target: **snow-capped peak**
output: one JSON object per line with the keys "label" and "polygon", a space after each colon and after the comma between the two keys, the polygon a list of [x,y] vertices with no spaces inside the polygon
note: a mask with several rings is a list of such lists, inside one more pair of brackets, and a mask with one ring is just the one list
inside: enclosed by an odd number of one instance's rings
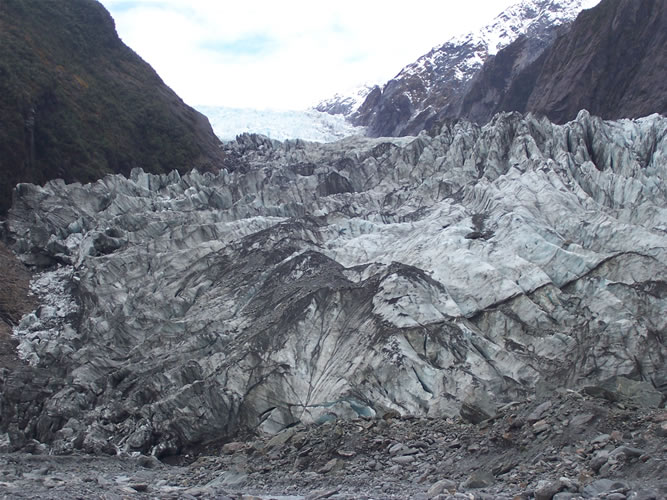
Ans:
{"label": "snow-capped peak", "polygon": [[[320,104],[317,109],[333,114],[343,114],[353,123],[367,127],[367,133],[373,136],[413,135],[427,127],[438,114],[454,112],[461,105],[471,80],[475,77],[489,58],[524,35],[530,40],[531,52],[526,57],[536,56],[556,38],[561,25],[570,24],[583,9],[596,5],[601,0],[524,0],[511,6],[480,30],[452,38],[421,57],[415,62],[403,68],[391,82],[380,89],[371,90],[364,102],[344,96],[336,96]],[[526,59],[525,64],[532,62]]]}
{"label": "snow-capped peak", "polygon": [[368,95],[377,85],[365,84],[340,93],[337,93],[331,97],[322,101],[313,108],[318,111],[334,115],[340,114],[344,116],[349,116],[355,113],[363,103]]}
{"label": "snow-capped peak", "polygon": [[593,6],[601,0],[524,0],[510,7],[494,19],[494,22],[481,30],[480,36],[487,46],[489,55],[494,55],[500,50],[508,45],[521,35],[528,34],[537,27],[545,22],[552,26],[558,26],[573,21],[586,4]]}
{"label": "snow-capped peak", "polygon": [[[573,21],[582,10],[596,5],[601,0],[524,0],[509,7],[499,15],[488,25],[478,31],[454,37],[440,46],[436,47],[412,64],[403,69],[397,77],[408,76],[431,70],[435,67],[450,66],[456,78],[461,81],[468,81],[475,71],[481,67],[487,57],[494,55],[522,35],[537,35],[546,26],[558,26]],[[464,46],[468,46],[472,49],[466,57],[446,61],[442,54]]]}

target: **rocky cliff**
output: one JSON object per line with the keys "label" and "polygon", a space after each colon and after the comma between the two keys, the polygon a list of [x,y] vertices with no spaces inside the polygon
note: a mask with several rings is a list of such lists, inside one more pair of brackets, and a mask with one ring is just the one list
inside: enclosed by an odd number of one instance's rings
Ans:
{"label": "rocky cliff", "polygon": [[474,79],[459,111],[443,110],[441,116],[460,116],[484,123],[499,111],[530,111],[545,114],[554,121],[562,123],[575,117],[580,109],[587,109],[594,114],[608,119],[644,116],[655,112],[667,114],[667,7],[663,0],[604,0],[597,7],[583,12],[546,50],[536,51],[530,38],[521,38],[489,59]]}
{"label": "rocky cliff", "polygon": [[595,9],[582,13],[567,35],[557,40],[548,53],[525,109],[547,114],[551,119],[561,122],[571,119],[584,107],[594,114],[607,118],[635,117],[657,112],[667,115],[667,4],[660,0],[605,0]]}
{"label": "rocky cliff", "polygon": [[11,203],[11,190],[19,182],[42,183],[59,177],[68,181],[93,181],[108,173],[128,173],[138,166],[150,172],[167,173],[174,169],[184,172],[194,167],[205,170],[215,168],[222,159],[219,144],[206,118],[186,105],[162,81],[154,70],[118,39],[112,18],[96,0],[3,0],[0,4],[0,178],[0,214],[6,212]]}
{"label": "rocky cliff", "polygon": [[560,126],[530,115],[500,114],[483,127],[459,120],[429,135],[391,139],[350,138],[333,144],[280,143],[249,134],[226,146],[226,159],[233,172],[152,175],[135,169],[130,177],[108,176],[94,184],[19,185],[6,229],[21,260],[40,269],[31,286],[42,305],[15,328],[21,356],[29,364],[1,375],[2,430],[17,449],[36,439],[60,454],[79,448],[91,452],[137,451],[168,455],[232,436],[243,430],[275,432],[295,424],[397,414],[437,417],[458,416],[477,422],[493,415],[497,406],[556,386],[602,392],[621,375],[633,404],[660,406],[666,387],[667,271],[667,119],[656,115],[633,121],[605,122],[582,111],[574,121]]}

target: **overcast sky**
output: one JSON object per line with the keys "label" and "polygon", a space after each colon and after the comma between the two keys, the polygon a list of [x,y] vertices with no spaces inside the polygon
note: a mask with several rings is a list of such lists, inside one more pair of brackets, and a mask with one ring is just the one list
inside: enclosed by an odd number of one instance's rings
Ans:
{"label": "overcast sky", "polygon": [[100,0],[115,18],[117,30],[123,41],[153,66],[167,84],[190,105],[216,105],[262,109],[305,109],[334,94],[365,83],[383,83],[395,75],[404,66],[453,36],[481,27],[516,0],[422,0],[418,1],[366,0],[339,0],[326,2],[309,0],[264,0],[244,1],[206,0]]}

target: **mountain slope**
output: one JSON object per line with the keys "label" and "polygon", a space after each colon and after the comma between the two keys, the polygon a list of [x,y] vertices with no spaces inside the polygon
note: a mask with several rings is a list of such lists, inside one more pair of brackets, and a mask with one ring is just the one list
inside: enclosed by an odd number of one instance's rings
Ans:
{"label": "mountain slope", "polygon": [[583,7],[596,2],[588,0],[525,0],[509,8],[495,19],[493,23],[478,32],[455,38],[432,50],[404,69],[381,89],[377,87],[370,93],[358,111],[351,119],[353,123],[367,127],[371,136],[397,136],[414,134],[429,127],[440,110],[449,109],[448,115],[455,115],[466,92],[470,81],[488,58],[521,36],[527,36],[531,41],[531,51],[537,55],[554,40],[559,27],[574,20]]}
{"label": "mountain slope", "polygon": [[582,13],[566,36],[560,37],[549,50],[534,88],[526,105],[526,109],[546,114],[558,123],[574,118],[579,109],[585,108],[594,114],[607,118],[635,117],[657,112],[667,114],[667,3],[661,0],[604,0],[597,8]]}
{"label": "mountain slope", "polygon": [[140,167],[152,172],[186,171],[193,167],[213,170],[222,160],[219,143],[205,117],[184,104],[178,96],[165,85],[156,73],[118,38],[112,18],[101,4],[93,0],[3,0],[0,4],[0,178],[0,213],[7,210],[11,202],[11,190],[18,181],[41,183],[58,177],[70,181],[91,181],[109,173],[129,173],[132,168]]}
{"label": "mountain slope", "polygon": [[449,109],[441,112],[442,117],[459,116],[485,123],[497,112],[511,110],[543,113],[555,121],[561,123],[573,119],[582,108],[605,118],[616,118],[644,116],[655,112],[667,114],[667,5],[662,0],[603,0],[598,6],[586,11],[537,58],[527,61],[535,52],[526,38],[518,40],[489,60],[473,81],[459,112],[454,114]]}
{"label": "mountain slope", "polygon": [[230,171],[155,176],[135,170],[129,178],[114,175],[84,186],[52,182],[43,187],[21,184],[7,224],[21,260],[41,269],[32,286],[42,306],[22,319],[16,330],[21,356],[31,364],[8,376],[0,371],[0,432],[8,432],[15,449],[34,439],[50,444],[54,453],[137,451],[170,455],[247,430],[275,432],[295,424],[399,413],[419,416],[484,418],[493,407],[532,396],[538,387],[592,388],[622,374],[647,393],[655,407],[667,391],[665,332],[667,328],[667,187],[667,119],[656,115],[634,121],[605,122],[582,111],[576,120],[560,126],[530,115],[500,114],[483,128],[462,120],[416,138],[373,139],[354,137],[330,144],[273,141],[257,135],[244,135],[224,146]]}
{"label": "mountain slope", "polygon": [[364,85],[347,92],[337,94],[328,99],[324,100],[317,104],[314,108],[318,111],[334,115],[342,115],[348,117],[356,113],[367,97],[370,92],[377,86],[369,85]]}

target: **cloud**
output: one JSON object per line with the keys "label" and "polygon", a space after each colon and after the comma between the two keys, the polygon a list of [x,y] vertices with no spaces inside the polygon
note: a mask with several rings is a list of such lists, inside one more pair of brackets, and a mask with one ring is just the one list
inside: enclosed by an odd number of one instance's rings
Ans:
{"label": "cloud", "polygon": [[115,18],[118,31],[123,40],[153,66],[167,83],[189,103],[245,107],[287,109],[306,108],[335,93],[366,82],[384,82],[396,74],[402,67],[450,37],[480,27],[514,0],[468,0],[464,2],[444,2],[440,0],[424,0],[417,2],[364,0],[328,2],[293,0],[282,2],[259,0],[252,2],[225,2],[217,0],[101,0]]}

